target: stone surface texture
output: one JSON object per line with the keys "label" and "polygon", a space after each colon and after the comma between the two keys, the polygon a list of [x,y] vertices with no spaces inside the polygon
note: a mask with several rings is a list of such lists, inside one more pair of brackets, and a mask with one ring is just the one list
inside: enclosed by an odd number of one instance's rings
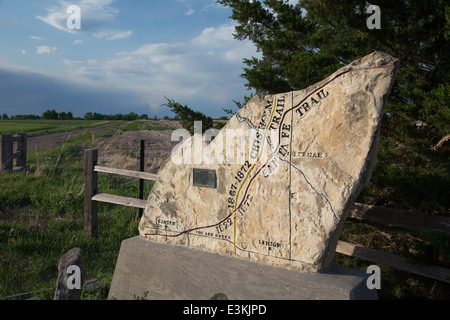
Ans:
{"label": "stone surface texture", "polygon": [[[74,248],[65,253],[61,258],[58,263],[58,276],[56,284],[56,288],[54,298],[54,300],[80,300],[86,271],[84,262],[82,258],[82,253],[80,248]],[[78,266],[80,270],[80,289],[72,288],[72,289],[68,287],[68,281],[71,276],[67,268],[71,266]]]}
{"label": "stone surface texture", "polygon": [[[182,140],[159,170],[139,226],[140,236],[146,239],[212,251],[220,254],[237,256],[288,268],[314,272],[330,266],[341,230],[351,204],[369,181],[377,151],[383,108],[393,83],[398,60],[382,52],[374,52],[343,67],[324,80],[303,90],[254,97],[232,117],[220,132],[210,132],[216,136],[212,141],[198,134]],[[214,170],[217,181],[216,188],[193,186],[193,169]]]}

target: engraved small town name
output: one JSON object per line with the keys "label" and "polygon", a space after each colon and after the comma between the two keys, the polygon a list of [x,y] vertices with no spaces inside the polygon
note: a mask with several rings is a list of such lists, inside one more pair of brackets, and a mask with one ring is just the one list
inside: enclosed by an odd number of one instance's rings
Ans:
{"label": "engraved small town name", "polygon": [[293,157],[306,158],[314,158],[323,159],[324,157],[324,153],[322,152],[310,152],[292,151],[292,155]]}
{"label": "engraved small town name", "polygon": [[210,232],[205,232],[197,230],[195,232],[196,235],[200,236],[216,238],[226,240],[231,240],[231,236],[227,235]]}
{"label": "engraved small town name", "polygon": [[168,220],[157,219],[157,223],[160,224],[172,226],[176,225],[176,222]]}
{"label": "engraved small town name", "polygon": [[279,248],[283,245],[281,243],[267,240],[261,240],[261,238],[258,242],[258,244],[267,246],[275,248]]}

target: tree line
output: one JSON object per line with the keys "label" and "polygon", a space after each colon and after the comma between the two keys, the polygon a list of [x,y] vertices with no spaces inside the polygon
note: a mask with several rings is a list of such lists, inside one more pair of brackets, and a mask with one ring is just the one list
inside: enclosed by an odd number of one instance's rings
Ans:
{"label": "tree line", "polygon": [[[139,115],[135,112],[131,112],[126,114],[102,114],[95,112],[88,112],[82,117],[74,117],[73,112],[58,112],[54,109],[50,110],[46,110],[42,115],[29,114],[9,116],[5,113],[0,115],[0,119],[8,119],[23,120],[30,119],[63,120],[123,120],[127,121],[140,120],[146,120],[150,118],[147,114],[143,114]],[[177,114],[172,118],[165,116],[161,119],[168,120],[179,120],[179,116]],[[155,120],[160,119],[155,115],[152,119]]]}
{"label": "tree line", "polygon": [[[139,115],[135,112],[131,112],[127,114],[102,114],[95,112],[89,112],[85,113],[84,117],[74,117],[72,112],[58,112],[54,109],[45,111],[41,116],[32,114],[16,115],[9,117],[6,113],[0,114],[0,119],[13,119],[18,120],[35,119],[58,120],[122,120],[126,121],[141,120],[161,120],[159,119],[168,120],[179,120],[189,129],[187,130],[193,129],[193,121],[203,121],[204,123],[205,130],[213,127],[213,120],[211,117],[207,116],[200,112],[193,110],[186,106],[183,106],[173,100],[166,98],[167,102],[163,106],[169,107],[174,114],[174,117],[164,116],[160,119],[156,114],[153,118],[149,118],[148,114],[143,114]],[[218,119],[221,120],[227,120],[228,116],[223,116]]]}

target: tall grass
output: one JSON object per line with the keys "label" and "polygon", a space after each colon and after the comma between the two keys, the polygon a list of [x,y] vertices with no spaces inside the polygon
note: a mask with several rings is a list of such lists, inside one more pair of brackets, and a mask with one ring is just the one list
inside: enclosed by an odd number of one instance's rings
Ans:
{"label": "tall grass", "polygon": [[172,127],[158,124],[158,122],[154,121],[131,121],[122,127],[122,131],[126,131],[147,130],[159,130],[157,131],[166,130],[172,130],[177,129]]}
{"label": "tall grass", "polygon": [[[57,264],[62,255],[73,247],[81,247],[87,271],[86,279],[97,278],[100,284],[96,291],[82,294],[84,299],[103,299],[107,296],[120,246],[122,240],[138,235],[138,213],[137,209],[103,203],[99,203],[99,236],[97,240],[87,238],[84,233],[83,220],[84,203],[83,152],[85,148],[95,148],[96,139],[90,134],[86,132],[56,147],[42,150],[29,154],[28,162],[31,168],[29,173],[0,174],[0,298],[26,292],[35,292],[34,294],[10,298],[21,299],[33,296],[49,299],[53,296],[57,273]],[[122,177],[99,174],[99,191],[137,198],[139,185],[138,181]],[[145,195],[150,192],[152,184],[146,183]]]}

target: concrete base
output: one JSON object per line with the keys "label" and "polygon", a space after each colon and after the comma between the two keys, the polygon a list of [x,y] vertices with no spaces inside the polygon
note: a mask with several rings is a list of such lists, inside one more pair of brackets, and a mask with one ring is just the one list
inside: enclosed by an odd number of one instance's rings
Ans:
{"label": "concrete base", "polygon": [[139,237],[135,237],[123,241],[121,247],[109,293],[109,299],[127,300],[144,296],[149,300],[208,300],[216,293],[223,293],[231,300],[332,300],[377,299],[377,290],[369,290],[366,285],[366,280],[369,275],[362,271],[334,266],[322,273],[305,273],[255,262],[232,256],[226,256],[187,247],[168,245],[163,243],[150,241]]}

